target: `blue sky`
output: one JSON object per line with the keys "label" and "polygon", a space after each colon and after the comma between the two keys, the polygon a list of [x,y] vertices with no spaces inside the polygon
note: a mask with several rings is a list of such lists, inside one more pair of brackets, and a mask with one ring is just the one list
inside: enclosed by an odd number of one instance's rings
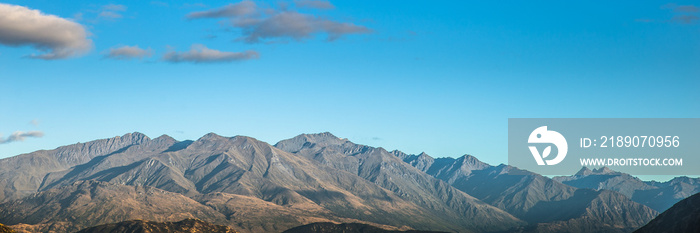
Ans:
{"label": "blue sky", "polygon": [[[16,131],[41,131],[44,136],[0,144],[0,158],[138,131],[153,138],[165,133],[179,140],[196,139],[211,131],[224,136],[246,135],[271,143],[303,133],[330,132],[358,143],[415,153],[425,152],[435,157],[456,157],[469,153],[490,164],[507,163],[507,119],[523,117],[626,117],[696,118],[700,116],[700,14],[692,2],[644,1],[523,2],[463,1],[331,1],[332,9],[303,8],[301,1],[276,1],[254,2],[259,20],[285,11],[304,16],[311,31],[301,32],[282,27],[263,31],[260,23],[247,27],[233,17],[193,17],[194,12],[210,16],[240,1],[173,2],[127,1],[3,1],[71,21],[82,26],[87,34],[79,40],[90,45],[66,57],[50,60],[32,58],[55,45],[35,40],[12,44],[0,19],[0,133],[6,138]],[[193,45],[216,50],[223,60],[194,60],[186,55]],[[124,46],[137,46],[141,53],[114,60],[108,53]],[[245,41],[256,33],[267,33],[257,41]],[[167,54],[179,56],[180,60],[169,59]]]}

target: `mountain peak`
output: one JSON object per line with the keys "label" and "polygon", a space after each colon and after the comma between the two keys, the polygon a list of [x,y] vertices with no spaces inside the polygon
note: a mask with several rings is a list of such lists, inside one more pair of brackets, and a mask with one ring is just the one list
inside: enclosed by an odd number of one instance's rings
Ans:
{"label": "mountain peak", "polygon": [[490,166],[490,165],[487,164],[481,161],[472,155],[466,154],[459,158],[460,159],[462,163],[462,167],[471,170],[480,170]]}
{"label": "mountain peak", "polygon": [[338,137],[327,131],[325,132],[318,133],[312,134],[306,134],[307,136],[322,137],[327,137],[334,138],[338,139]]}
{"label": "mountain peak", "polygon": [[109,154],[123,149],[130,146],[142,144],[149,142],[151,139],[143,133],[137,132],[128,133],[121,136],[117,136],[110,138],[95,140],[82,143],[78,143],[66,146],[62,146],[50,151],[59,161],[69,167],[87,162],[95,157]]}
{"label": "mountain peak", "polygon": [[681,177],[676,177],[672,179],[669,181],[668,182],[672,184],[685,183],[694,183],[695,179],[691,178],[687,176],[679,176]]}
{"label": "mountain peak", "polygon": [[585,167],[583,167],[574,175],[579,176],[586,176],[591,174],[592,173],[593,173],[590,169],[584,166]]}
{"label": "mountain peak", "polygon": [[329,132],[321,132],[323,133],[309,134],[302,134],[305,138],[309,139],[310,142],[319,143],[330,143],[328,144],[337,143],[342,143],[343,141],[347,141],[347,139],[340,138],[336,136]]}
{"label": "mountain peak", "polygon": [[605,175],[606,174],[614,174],[618,173],[612,170],[607,167],[601,167],[603,168],[593,169],[592,173],[595,174]]}
{"label": "mountain peak", "polygon": [[142,133],[138,132],[134,132],[132,133],[128,133],[122,136],[122,138],[130,138],[133,140],[138,140],[136,141],[145,140],[143,139],[149,140],[150,138],[146,135]]}
{"label": "mountain peak", "polygon": [[398,157],[401,158],[406,157],[409,155],[401,151],[397,150],[393,150],[389,152],[389,153],[393,154]]}
{"label": "mountain peak", "polygon": [[160,136],[152,140],[157,141],[177,141],[177,140],[166,134],[164,134]]}
{"label": "mountain peak", "polygon": [[339,138],[329,132],[321,132],[323,133],[309,134],[302,134],[294,137],[290,139],[283,140],[274,145],[276,147],[289,152],[296,152],[302,149],[305,145],[318,144],[323,146],[336,145],[341,145],[350,141],[343,138]]}
{"label": "mountain peak", "polygon": [[199,138],[197,141],[204,140],[216,140],[225,139],[225,137],[224,137],[212,132],[210,132]]}

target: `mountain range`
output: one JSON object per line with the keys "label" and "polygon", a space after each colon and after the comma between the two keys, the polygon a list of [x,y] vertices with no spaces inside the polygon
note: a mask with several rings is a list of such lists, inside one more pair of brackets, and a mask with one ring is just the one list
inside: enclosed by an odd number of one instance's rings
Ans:
{"label": "mountain range", "polygon": [[579,188],[584,188],[598,190],[612,190],[620,193],[630,198],[634,201],[650,207],[657,211],[662,212],[681,200],[687,198],[696,193],[700,192],[700,178],[677,177],[665,182],[647,181],[643,181],[638,178],[628,174],[614,171],[606,167],[590,170],[584,166],[579,172],[571,176],[554,177],[553,179],[568,185]]}
{"label": "mountain range", "polygon": [[[361,224],[386,230],[423,230],[457,232],[630,232],[642,226],[658,215],[657,211],[638,201],[620,189],[579,187],[563,177],[552,179],[507,165],[491,166],[469,155],[456,158],[433,158],[425,154],[413,155],[357,144],[329,133],[305,134],[272,145],[246,136],[224,137],[211,133],[193,141],[178,141],[166,135],[152,139],[141,133],[131,133],[126,135],[24,154],[0,160],[0,221],[18,231],[41,232],[72,232],[89,227],[139,219],[149,221],[172,222],[193,217],[213,224],[229,226],[239,232],[280,232],[299,226],[320,222]],[[674,202],[662,195],[656,199]],[[681,196],[686,194],[677,192],[669,196]],[[687,188],[683,192],[694,192]]]}
{"label": "mountain range", "polygon": [[460,190],[494,206],[500,208],[529,223],[529,226],[520,231],[528,232],[629,232],[643,225],[657,215],[656,211],[644,205],[634,202],[627,197],[614,191],[602,190],[581,189],[564,184],[538,174],[506,165],[491,166],[470,155],[465,155],[458,158],[441,158],[435,159],[424,153],[417,155],[408,155],[399,151],[392,151],[394,155],[421,170],[452,185]]}

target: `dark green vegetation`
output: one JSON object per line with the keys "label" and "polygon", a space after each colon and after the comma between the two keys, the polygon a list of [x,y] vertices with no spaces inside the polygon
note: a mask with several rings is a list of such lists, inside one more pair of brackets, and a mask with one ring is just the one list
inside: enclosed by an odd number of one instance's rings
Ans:
{"label": "dark green vegetation", "polygon": [[246,136],[224,137],[211,133],[195,141],[177,141],[166,135],[152,139],[138,132],[118,137],[66,146],[51,150],[34,152],[0,160],[0,221],[18,230],[34,232],[72,232],[91,226],[141,219],[145,221],[171,222],[189,218],[196,218],[213,224],[229,226],[240,232],[281,232],[291,228],[317,222],[360,223],[363,229],[422,230],[462,232],[630,232],[644,225],[659,213],[616,191],[576,188],[531,172],[504,165],[494,166],[483,163],[471,156],[435,159],[424,154],[412,155],[356,144],[328,133],[305,134],[271,145]]}
{"label": "dark green vegetation", "polygon": [[218,233],[236,233],[236,231],[226,226],[215,225],[196,219],[187,219],[177,222],[155,222],[151,221],[135,220],[97,226],[88,228],[78,231],[78,233],[193,233],[197,232]]}

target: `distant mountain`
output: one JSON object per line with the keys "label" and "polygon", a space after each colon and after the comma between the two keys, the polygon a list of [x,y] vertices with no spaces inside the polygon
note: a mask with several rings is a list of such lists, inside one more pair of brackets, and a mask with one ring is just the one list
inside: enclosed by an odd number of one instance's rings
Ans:
{"label": "distant mountain", "polygon": [[587,188],[597,190],[604,189],[613,190],[623,194],[631,198],[637,190],[646,190],[655,189],[655,187],[651,186],[637,178],[628,174],[617,172],[605,167],[598,169],[591,170],[585,167],[584,167],[573,176],[566,176],[554,177],[553,179],[568,185],[580,188]]}
{"label": "distant mountain", "polygon": [[86,163],[97,157],[106,156],[134,145],[142,144],[151,140],[146,135],[139,133],[127,134],[123,136],[60,147],[53,150],[43,150],[16,156],[0,160],[0,200],[5,200],[24,196],[36,192],[41,186],[47,173],[54,172],[63,171],[77,165]]}
{"label": "distant mountain", "polygon": [[220,233],[236,233],[236,231],[227,226],[216,225],[196,219],[187,219],[177,222],[158,222],[138,220],[134,220],[102,225],[88,228],[79,231],[76,233],[193,233],[197,232]]}
{"label": "distant mountain", "polygon": [[632,201],[627,197],[614,191],[581,189],[569,186],[532,172],[506,165],[492,166],[482,162],[469,154],[458,158],[443,158],[435,159],[425,154],[409,155],[399,151],[392,151],[395,156],[431,175],[447,182],[456,188],[487,203],[502,209],[531,224],[528,228],[520,229],[524,232],[629,232],[645,224],[659,213],[645,206]]}
{"label": "distant mountain", "polygon": [[664,211],[679,201],[696,193],[700,192],[700,178],[677,177],[669,181],[665,182],[643,181],[635,177],[625,173],[614,171],[606,167],[592,170],[584,167],[573,176],[566,176],[554,177],[553,179],[568,185],[580,188],[588,188],[598,190],[612,190],[623,194],[630,198],[634,201],[650,207],[660,212]]}
{"label": "distant mountain", "polygon": [[[184,218],[198,218],[212,223],[233,226],[240,232],[279,232],[293,227],[316,222],[356,222],[388,229],[423,229],[468,232],[497,231],[523,226],[524,222],[501,210],[474,198],[404,163],[384,150],[368,148],[360,157],[363,161],[356,171],[341,167],[346,156],[338,157],[339,161],[321,161],[299,154],[293,154],[252,138],[242,136],[224,137],[211,133],[195,141],[177,141],[166,135],[153,139],[139,133],[131,133],[124,136],[61,147],[54,150],[36,152],[0,160],[0,177],[8,178],[0,184],[6,194],[4,203],[0,205],[0,222],[31,231],[73,231],[85,227],[134,219],[154,221],[175,221]],[[144,193],[155,193],[152,198]]]}
{"label": "distant mountain", "polygon": [[346,139],[339,138],[329,133],[322,133],[318,134],[303,134],[296,137],[278,142],[275,147],[302,157],[310,159],[339,170],[354,174],[395,193],[404,200],[414,203],[418,203],[427,210],[426,214],[441,216],[443,228],[434,227],[414,227],[418,229],[461,231],[467,230],[480,231],[493,231],[504,230],[523,225],[521,221],[502,210],[489,205],[467,194],[452,187],[447,183],[433,177],[409,165],[382,148],[375,148],[353,143]]}
{"label": "distant mountain", "polygon": [[667,210],[662,213],[643,227],[633,233],[700,233],[700,192],[677,203]]}
{"label": "distant mountain", "polygon": [[296,227],[285,231],[282,233],[441,233],[443,232],[429,231],[423,231],[409,230],[405,231],[393,230],[387,230],[380,228],[364,224],[354,223],[350,223],[336,224],[328,222],[323,222],[321,223],[314,223]]}

